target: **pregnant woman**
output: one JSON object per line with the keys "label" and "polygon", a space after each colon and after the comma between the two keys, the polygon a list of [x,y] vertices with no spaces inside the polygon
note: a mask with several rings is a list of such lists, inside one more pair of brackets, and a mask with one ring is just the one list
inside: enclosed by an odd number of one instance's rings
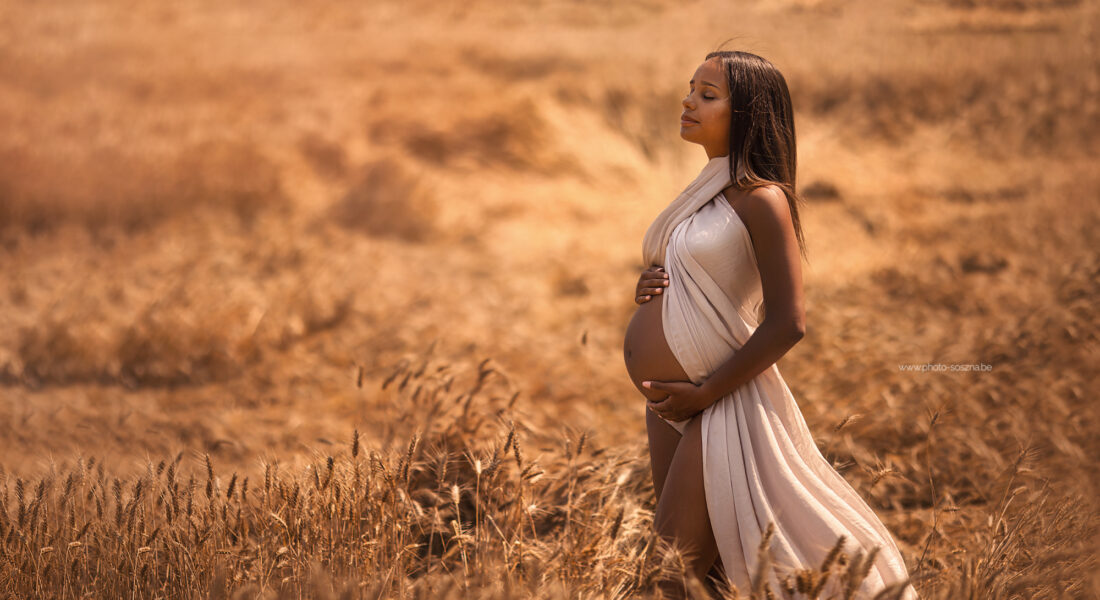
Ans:
{"label": "pregnant woman", "polygon": [[[785,79],[769,61],[748,52],[722,51],[709,53],[690,81],[681,116],[681,138],[704,147],[709,160],[697,177],[650,225],[643,242],[644,264],[650,265],[639,281],[636,302],[640,304],[626,331],[624,353],[628,373],[647,400],[647,422],[654,487],[657,497],[655,523],[659,536],[687,550],[690,569],[701,580],[714,568],[745,594],[750,590],[760,543],[770,525],[774,527],[769,547],[773,559],[766,580],[776,597],[784,593],[782,582],[794,569],[818,566],[843,535],[843,551],[850,556],[877,548],[877,556],[856,597],[869,598],[891,586],[906,600],[917,598],[898,548],[877,515],[821,454],[776,363],[805,333],[800,261],[804,252],[795,188],[796,152],[792,105]],[[671,585],[665,592],[682,593],[683,585]]]}

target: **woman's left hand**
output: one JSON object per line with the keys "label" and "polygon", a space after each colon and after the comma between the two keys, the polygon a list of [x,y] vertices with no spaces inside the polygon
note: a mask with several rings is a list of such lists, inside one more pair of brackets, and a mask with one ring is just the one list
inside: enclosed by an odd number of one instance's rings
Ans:
{"label": "woman's left hand", "polygon": [[705,388],[690,381],[645,381],[642,386],[669,394],[666,398],[657,401],[647,400],[648,407],[663,418],[669,421],[681,421],[692,417],[701,412],[714,402]]}

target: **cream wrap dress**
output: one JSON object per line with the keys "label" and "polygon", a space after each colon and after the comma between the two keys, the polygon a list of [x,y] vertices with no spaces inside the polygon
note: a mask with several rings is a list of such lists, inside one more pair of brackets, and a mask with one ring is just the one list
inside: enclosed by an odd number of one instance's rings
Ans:
{"label": "cream wrap dress", "polygon": [[[795,568],[819,566],[840,535],[846,536],[845,553],[880,547],[876,560],[857,597],[870,598],[887,585],[908,579],[905,563],[891,535],[870,507],[821,454],[800,411],[777,366],[773,365],[701,412],[702,455],[706,504],[723,566],[732,583],[742,591],[749,590],[760,542],[770,521],[776,525],[770,547],[774,560],[769,577],[773,593],[782,594],[781,579]],[[720,191],[730,184],[728,155],[712,159],[692,184],[658,218],[646,233],[646,264],[663,264],[669,277],[662,308],[664,334],[673,353],[693,383],[699,384],[741,348],[763,320],[764,308],[760,277],[749,231]],[[662,261],[652,260],[658,256],[662,229],[668,236]],[[682,433],[688,420],[670,423]],[[913,600],[917,593],[910,587],[902,598]]]}

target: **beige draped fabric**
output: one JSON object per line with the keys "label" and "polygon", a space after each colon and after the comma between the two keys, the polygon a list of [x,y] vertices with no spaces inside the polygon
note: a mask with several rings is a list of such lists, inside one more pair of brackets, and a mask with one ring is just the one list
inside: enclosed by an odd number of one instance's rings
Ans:
{"label": "beige draped fabric", "polygon": [[[700,413],[706,503],[721,558],[729,579],[742,591],[748,589],[761,539],[770,521],[776,528],[770,547],[775,560],[770,576],[772,591],[781,595],[780,580],[794,568],[819,566],[840,535],[846,536],[845,550],[849,555],[879,547],[877,558],[857,597],[870,598],[887,585],[907,579],[907,569],[891,535],[870,507],[819,452],[800,410],[775,364],[727,395]],[[662,306],[664,334],[673,353],[694,384],[702,382],[746,343],[763,318],[762,294],[756,257],[748,230],[720,191],[729,185],[728,156],[712,158],[697,178],[658,218],[647,232],[644,250],[648,264],[663,264],[670,278]],[[688,421],[670,423],[682,433]],[[903,598],[911,600],[917,596],[910,586]],[[667,248],[657,248],[667,232]]]}

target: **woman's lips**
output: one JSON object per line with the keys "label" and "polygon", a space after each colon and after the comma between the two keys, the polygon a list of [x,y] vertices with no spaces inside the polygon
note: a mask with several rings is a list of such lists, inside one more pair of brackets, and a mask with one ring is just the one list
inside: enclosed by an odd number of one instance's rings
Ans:
{"label": "woman's lips", "polygon": [[699,123],[697,122],[689,119],[683,118],[681,120],[681,125],[683,126],[687,126],[696,125]]}

